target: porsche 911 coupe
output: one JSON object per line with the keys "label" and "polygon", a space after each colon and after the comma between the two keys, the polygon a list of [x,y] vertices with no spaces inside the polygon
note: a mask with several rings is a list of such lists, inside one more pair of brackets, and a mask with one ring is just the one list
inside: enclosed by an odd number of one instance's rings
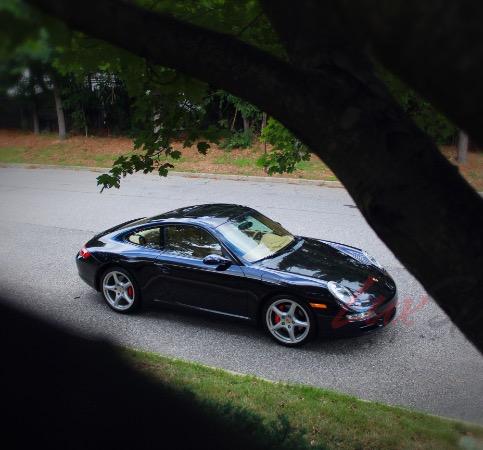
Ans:
{"label": "porsche 911 coupe", "polygon": [[177,209],[157,216],[132,220],[95,235],[76,255],[76,263],[80,277],[89,285],[101,293],[108,306],[118,313],[128,313],[154,302],[246,320],[262,325],[268,334],[278,343],[289,346],[301,345],[319,333],[358,332],[376,329],[389,323],[395,315],[397,302],[396,285],[385,269],[363,250],[339,243],[293,235],[276,222],[251,208],[232,204],[206,204]]}

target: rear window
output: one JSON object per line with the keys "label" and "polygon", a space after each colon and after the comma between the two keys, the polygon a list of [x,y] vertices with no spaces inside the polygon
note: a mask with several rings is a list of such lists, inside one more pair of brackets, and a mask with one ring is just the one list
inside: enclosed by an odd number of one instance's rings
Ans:
{"label": "rear window", "polygon": [[128,235],[126,239],[131,243],[145,247],[157,249],[161,249],[161,230],[160,226],[155,228],[150,228],[146,229],[138,230]]}

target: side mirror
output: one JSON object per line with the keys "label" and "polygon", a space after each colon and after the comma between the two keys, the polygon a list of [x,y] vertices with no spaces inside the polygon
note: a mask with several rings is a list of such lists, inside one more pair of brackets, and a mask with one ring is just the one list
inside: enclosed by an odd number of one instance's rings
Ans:
{"label": "side mirror", "polygon": [[210,254],[203,259],[203,263],[207,265],[216,266],[218,270],[222,270],[227,268],[232,264],[231,260],[219,255],[215,254]]}

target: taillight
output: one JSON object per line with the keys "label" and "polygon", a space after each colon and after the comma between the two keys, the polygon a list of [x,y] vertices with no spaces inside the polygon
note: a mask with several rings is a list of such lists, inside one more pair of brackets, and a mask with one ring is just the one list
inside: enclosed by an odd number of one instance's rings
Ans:
{"label": "taillight", "polygon": [[87,260],[89,257],[90,259],[91,253],[84,247],[79,251],[79,255],[85,260]]}

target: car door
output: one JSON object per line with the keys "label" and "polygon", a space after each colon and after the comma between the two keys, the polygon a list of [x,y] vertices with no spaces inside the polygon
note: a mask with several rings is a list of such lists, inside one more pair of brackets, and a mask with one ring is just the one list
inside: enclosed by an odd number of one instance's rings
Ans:
{"label": "car door", "polygon": [[247,316],[247,294],[244,288],[244,274],[241,268],[234,261],[228,266],[221,268],[203,263],[203,258],[212,254],[229,257],[217,239],[205,229],[198,226],[173,224],[164,226],[164,240],[163,249],[157,260],[158,269],[163,272],[164,286],[171,302],[189,307],[209,310],[227,314],[245,317]]}

